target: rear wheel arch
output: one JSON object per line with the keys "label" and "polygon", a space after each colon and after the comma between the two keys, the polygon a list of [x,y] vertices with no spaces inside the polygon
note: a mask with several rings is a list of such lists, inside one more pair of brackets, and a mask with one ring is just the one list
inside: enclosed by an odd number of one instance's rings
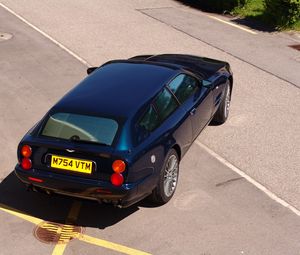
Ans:
{"label": "rear wheel arch", "polygon": [[179,162],[181,159],[181,150],[179,145],[178,144],[174,144],[176,145],[173,145],[172,150],[173,148],[176,152],[178,156]]}
{"label": "rear wheel arch", "polygon": [[179,157],[176,150],[174,147],[170,148],[166,156],[163,164],[159,174],[159,178],[155,188],[153,189],[152,193],[149,197],[150,201],[157,205],[162,205],[168,202],[173,196],[175,192],[177,186],[179,171]]}

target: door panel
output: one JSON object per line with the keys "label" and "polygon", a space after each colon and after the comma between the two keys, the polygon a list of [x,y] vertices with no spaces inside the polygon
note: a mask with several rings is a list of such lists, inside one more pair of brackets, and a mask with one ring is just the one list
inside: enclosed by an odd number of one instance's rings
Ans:
{"label": "door panel", "polygon": [[212,114],[213,104],[213,95],[212,91],[206,88],[202,88],[195,96],[194,104],[191,110],[190,109],[190,114],[192,122],[193,132],[193,139],[194,139],[198,136],[201,131],[207,124],[211,118]]}
{"label": "door panel", "polygon": [[212,115],[213,105],[213,96],[210,88],[206,88],[203,86],[201,86],[199,80],[195,77],[191,75],[187,74],[180,74],[172,80],[168,85],[169,88],[180,103],[187,113],[192,124],[192,141],[196,138],[202,129],[203,129],[210,119]]}
{"label": "door panel", "polygon": [[173,95],[180,104],[183,111],[185,115],[184,118],[184,122],[181,129],[185,131],[184,133],[177,131],[178,134],[182,133],[180,136],[186,139],[180,139],[185,141],[182,146],[184,151],[189,147],[193,140],[193,128],[192,121],[193,115],[196,110],[194,107],[195,103],[195,100],[197,100],[200,88],[200,84],[198,80],[193,76],[186,74],[182,73],[173,79],[168,85],[169,90],[171,91]]}

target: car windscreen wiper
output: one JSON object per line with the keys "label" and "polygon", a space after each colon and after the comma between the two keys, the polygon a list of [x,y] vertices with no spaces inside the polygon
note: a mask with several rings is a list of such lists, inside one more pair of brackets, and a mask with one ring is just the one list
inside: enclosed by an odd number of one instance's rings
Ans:
{"label": "car windscreen wiper", "polygon": [[108,144],[95,141],[87,140],[82,140],[77,136],[72,136],[71,138],[70,136],[70,141],[78,143],[93,144],[105,146],[109,146]]}

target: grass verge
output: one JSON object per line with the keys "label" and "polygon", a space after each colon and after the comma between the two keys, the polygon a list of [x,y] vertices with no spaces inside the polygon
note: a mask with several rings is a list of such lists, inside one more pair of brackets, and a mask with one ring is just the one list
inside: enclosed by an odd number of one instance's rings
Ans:
{"label": "grass verge", "polygon": [[294,24],[292,28],[293,30],[300,31],[300,20]]}
{"label": "grass verge", "polygon": [[[235,15],[246,18],[247,19],[259,22],[267,25],[272,26],[272,25],[268,17],[265,13],[265,11],[264,0],[248,0],[246,4],[242,7],[236,7],[232,12],[233,15]],[[300,31],[300,19],[298,22],[291,27],[285,28],[285,30],[293,30]]]}

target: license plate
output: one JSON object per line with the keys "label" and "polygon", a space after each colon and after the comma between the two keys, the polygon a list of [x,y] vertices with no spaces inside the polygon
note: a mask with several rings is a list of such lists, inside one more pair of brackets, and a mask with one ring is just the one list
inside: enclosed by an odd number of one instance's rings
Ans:
{"label": "license plate", "polygon": [[83,173],[90,174],[92,173],[93,163],[92,161],[71,158],[53,155],[51,157],[51,167],[65,170],[70,171],[78,172]]}

